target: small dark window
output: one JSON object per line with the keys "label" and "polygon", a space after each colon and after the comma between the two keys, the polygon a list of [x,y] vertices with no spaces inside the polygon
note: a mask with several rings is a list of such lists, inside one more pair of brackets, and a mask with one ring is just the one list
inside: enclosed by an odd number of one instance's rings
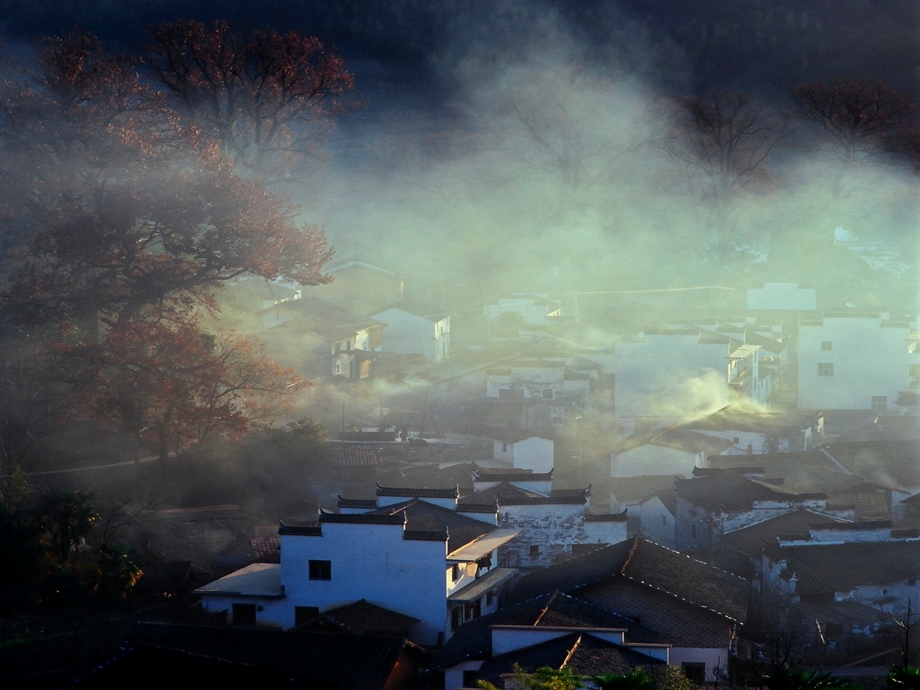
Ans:
{"label": "small dark window", "polygon": [[463,606],[456,606],[451,611],[451,629],[455,632],[463,621]]}
{"label": "small dark window", "polygon": [[475,670],[463,670],[463,687],[470,688],[476,687],[477,677],[478,672]]}
{"label": "small dark window", "polygon": [[828,351],[832,350],[832,341],[822,341],[821,346],[822,351]]}
{"label": "small dark window", "polygon": [[834,376],[834,363],[818,363],[818,376]]}
{"label": "small dark window", "polygon": [[662,526],[666,526],[667,524],[667,520],[666,516],[661,516],[661,522]]}
{"label": "small dark window", "polygon": [[315,617],[319,612],[319,608],[312,606],[294,606],[295,622],[295,627],[303,624]]}
{"label": "small dark window", "polygon": [[461,577],[461,568],[459,564],[453,564],[451,571],[451,575],[452,581],[458,581]]}
{"label": "small dark window", "polygon": [[695,540],[697,537],[697,529],[695,525],[691,525],[691,538]]}
{"label": "small dark window", "polygon": [[681,664],[681,668],[686,678],[692,682],[700,685],[705,683],[705,664],[696,662],[685,662]]}
{"label": "small dark window", "polygon": [[255,604],[232,604],[232,623],[235,625],[256,625],[256,608]]}
{"label": "small dark window", "polygon": [[327,560],[309,560],[309,580],[323,580],[328,581],[332,579],[331,572],[331,561]]}
{"label": "small dark window", "polygon": [[540,548],[539,545],[531,545],[529,548],[529,553],[530,557],[535,557],[539,556],[540,552]]}
{"label": "small dark window", "polygon": [[542,391],[542,395],[543,399],[549,399],[549,400],[553,399],[554,395],[553,389],[549,388],[550,389],[543,389]]}
{"label": "small dark window", "polygon": [[495,598],[495,592],[491,591],[489,591],[486,596],[486,606],[492,606],[494,602]]}

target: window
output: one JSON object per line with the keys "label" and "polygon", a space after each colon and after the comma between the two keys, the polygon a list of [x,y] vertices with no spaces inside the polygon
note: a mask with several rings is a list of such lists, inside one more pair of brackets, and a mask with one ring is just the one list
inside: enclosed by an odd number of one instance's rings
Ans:
{"label": "window", "polygon": [[732,442],[735,444],[739,444],[740,442],[740,437],[733,437],[733,438]]}
{"label": "window", "polygon": [[543,389],[542,391],[542,395],[543,399],[545,399],[550,400],[554,398],[553,389],[549,388],[547,389]]}
{"label": "window", "polygon": [[916,388],[920,387],[920,364],[913,364],[909,366],[909,388]]}
{"label": "window", "polygon": [[323,580],[328,581],[332,579],[331,574],[331,561],[327,560],[309,560],[309,580]]}
{"label": "window", "polygon": [[876,410],[886,410],[888,406],[888,400],[887,396],[871,396],[871,409]]}
{"label": "window", "polygon": [[478,671],[476,670],[463,670],[463,687],[470,688],[476,687]]}
{"label": "window", "polygon": [[508,451],[508,444],[505,442],[503,442],[502,445],[502,453],[507,453]]}
{"label": "window", "polygon": [[451,629],[455,632],[463,621],[463,606],[456,606],[451,611]]}
{"label": "window", "polygon": [[529,553],[530,557],[535,558],[533,557],[538,557],[540,553],[540,549],[539,545],[531,545],[529,548]]}
{"label": "window", "polygon": [[818,363],[818,376],[834,376],[834,363]]}
{"label": "window", "polygon": [[697,529],[695,525],[691,525],[691,538],[696,541],[697,535]]}
{"label": "window", "polygon": [[486,597],[486,606],[488,607],[493,605],[495,598],[495,592],[493,591],[488,591]]}
{"label": "window", "polygon": [[232,624],[237,625],[256,625],[256,608],[255,604],[240,604],[234,603],[232,606]]}
{"label": "window", "polygon": [[705,664],[697,662],[685,662],[681,664],[681,669],[685,677],[692,682],[701,685],[705,683]]}
{"label": "window", "polygon": [[666,526],[667,524],[667,520],[666,516],[661,516],[661,522],[662,526]]}
{"label": "window", "polygon": [[832,341],[822,341],[821,346],[821,350],[824,351],[831,351],[832,349]]}
{"label": "window", "polygon": [[451,579],[455,582],[461,578],[461,570],[460,565],[455,563],[451,569]]}
{"label": "window", "polygon": [[295,626],[302,625],[311,619],[319,613],[319,608],[312,606],[294,606],[294,616]]}

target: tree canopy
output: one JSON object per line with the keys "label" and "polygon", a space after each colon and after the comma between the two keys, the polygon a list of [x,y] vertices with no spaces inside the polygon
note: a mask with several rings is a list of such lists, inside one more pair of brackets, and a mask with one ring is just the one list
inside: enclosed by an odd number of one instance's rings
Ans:
{"label": "tree canopy", "polygon": [[153,439],[164,458],[169,445],[219,429],[232,432],[245,428],[273,394],[282,395],[300,385],[297,375],[267,362],[260,350],[237,337],[218,337],[204,327],[205,320],[219,311],[213,292],[243,273],[313,285],[329,282],[321,268],[332,255],[320,228],[299,222],[299,210],[256,179],[241,176],[210,123],[203,126],[172,107],[167,97],[142,78],[136,58],[109,54],[92,35],[76,32],[46,41],[35,71],[3,82],[0,145],[3,188],[0,211],[8,246],[4,259],[0,297],[5,318],[26,327],[53,327],[58,331],[45,363],[55,360],[74,395],[72,408],[118,418],[126,431]]}

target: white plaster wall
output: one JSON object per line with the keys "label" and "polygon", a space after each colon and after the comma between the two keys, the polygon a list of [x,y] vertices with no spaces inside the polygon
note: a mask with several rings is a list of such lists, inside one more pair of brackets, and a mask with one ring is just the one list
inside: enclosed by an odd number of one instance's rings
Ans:
{"label": "white plaster wall", "polygon": [[[825,317],[820,325],[804,323],[799,326],[797,350],[798,356],[798,406],[802,409],[842,409],[865,410],[872,409],[872,396],[887,396],[889,409],[894,409],[898,393],[909,389],[909,364],[920,363],[920,353],[908,353],[909,328],[905,326],[882,326],[879,317]],[[818,376],[818,363],[834,364],[833,376]],[[832,350],[821,350],[824,341],[832,342]]]}
{"label": "white plaster wall", "polygon": [[638,509],[640,517],[640,534],[650,540],[668,548],[676,548],[676,522],[675,517],[656,495],[640,503]]}
{"label": "white plaster wall", "polygon": [[514,468],[529,469],[537,473],[546,473],[552,470],[554,466],[554,442],[550,439],[534,436],[519,441],[514,444],[512,461]]}
{"label": "white plaster wall", "polygon": [[473,670],[479,670],[485,661],[481,660],[471,660],[462,662],[452,667],[445,669],[444,676],[444,686],[445,690],[456,690],[464,687],[463,682],[463,677],[464,671]]}
{"label": "white plaster wall", "polygon": [[628,538],[627,521],[602,521],[598,522],[594,521],[589,522],[584,522],[585,542],[582,543],[616,544],[626,540]]}
{"label": "white plaster wall", "polygon": [[863,585],[846,594],[837,596],[837,600],[848,600],[890,613],[894,616],[900,618],[906,617],[908,602],[915,602],[912,611],[916,611],[915,604],[920,598],[920,572],[917,577],[907,581]]}
{"label": "white plaster wall", "polygon": [[[281,582],[284,587],[289,609],[283,627],[293,627],[295,605],[316,606],[323,610],[365,598],[370,602],[421,619],[413,633],[422,644],[432,644],[447,627],[447,610],[446,599],[450,574],[446,562],[446,542],[404,540],[402,525],[387,525],[323,523],[323,537],[281,535]],[[329,560],[332,565],[332,579],[328,581],[309,580],[309,563],[310,559]]]}
{"label": "white plaster wall", "polygon": [[[518,505],[504,506],[500,507],[499,522],[500,527],[520,530],[519,536],[503,548],[503,554],[509,566],[530,569],[550,565],[557,559],[571,556],[571,544],[591,543],[585,530],[585,506],[577,504],[543,504],[539,505]],[[531,545],[539,546],[539,555],[530,556]]]}
{"label": "white plaster wall", "polygon": [[[228,623],[232,623],[232,607],[233,603],[242,604],[255,604],[257,608],[256,613],[256,623],[257,627],[278,628],[291,627],[285,625],[287,618],[287,609],[292,606],[285,598],[262,599],[257,597],[216,596],[208,595],[202,597],[201,602],[203,610],[214,612],[227,611]],[[293,616],[293,608],[290,612]]]}
{"label": "white plaster wall", "polygon": [[371,317],[387,325],[383,331],[381,351],[408,354],[421,354],[429,362],[436,362],[449,353],[449,341],[450,329],[448,317],[436,323],[398,308],[390,308]]}

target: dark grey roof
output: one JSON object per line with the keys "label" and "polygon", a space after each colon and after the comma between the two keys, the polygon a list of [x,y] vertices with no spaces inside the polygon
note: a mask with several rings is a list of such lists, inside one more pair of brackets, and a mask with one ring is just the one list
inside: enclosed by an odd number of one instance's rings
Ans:
{"label": "dark grey roof", "polygon": [[824,594],[850,591],[859,586],[893,583],[918,576],[920,560],[920,540],[898,541],[803,545],[768,548],[767,553],[774,562],[781,559],[787,560],[786,576],[790,578],[794,574],[798,580],[795,590],[801,594]]}
{"label": "dark grey roof", "polygon": [[243,667],[284,674],[312,687],[347,690],[383,690],[401,657],[408,651],[417,649],[401,637],[368,637],[327,633],[307,633],[233,627],[213,627],[140,623],[132,635],[133,645],[168,650],[201,659],[217,660]]}
{"label": "dark grey roof", "polygon": [[558,591],[554,591],[537,597],[508,605],[499,610],[463,624],[445,644],[434,660],[434,668],[447,668],[468,659],[485,659],[491,657],[491,627],[498,625],[569,627],[576,629],[603,628],[623,629],[627,631],[627,641],[640,642],[656,642],[658,637],[656,632],[640,626],[630,619]]}
{"label": "dark grey roof", "polygon": [[748,584],[746,580],[637,536],[623,542],[597,549],[581,556],[569,559],[534,572],[523,578],[511,594],[511,600],[518,601],[556,590],[574,594],[586,586],[623,578],[695,607],[707,610],[734,621],[743,622],[747,616]]}
{"label": "dark grey roof", "polygon": [[815,493],[798,493],[782,486],[752,479],[727,471],[715,471],[691,479],[681,480],[676,483],[675,488],[678,498],[699,506],[714,509],[739,510],[749,508],[757,501],[773,500],[798,501],[824,499],[827,495]]}
{"label": "dark grey roof", "polygon": [[455,486],[449,489],[437,488],[403,487],[384,487],[377,484],[376,496],[415,498],[438,498],[455,499],[459,498],[459,488]]}

